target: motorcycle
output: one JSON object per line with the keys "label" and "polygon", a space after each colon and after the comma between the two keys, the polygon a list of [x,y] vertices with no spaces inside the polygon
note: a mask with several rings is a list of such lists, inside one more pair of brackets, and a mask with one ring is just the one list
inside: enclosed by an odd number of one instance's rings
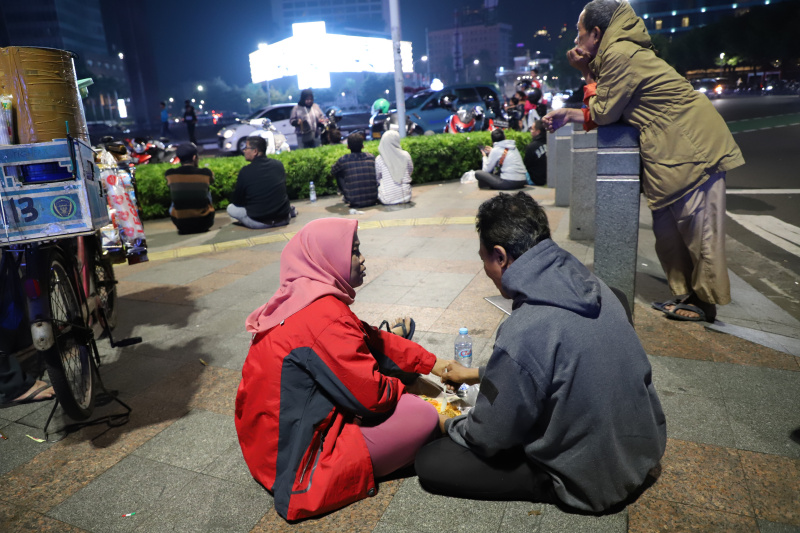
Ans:
{"label": "motorcycle", "polygon": [[481,131],[485,129],[485,125],[494,129],[491,118],[486,124],[484,108],[480,105],[470,106],[463,105],[458,107],[452,115],[446,121],[443,132],[446,133],[463,133],[477,131]]}
{"label": "motorcycle", "polygon": [[271,155],[283,152],[289,152],[290,148],[288,143],[284,134],[280,133],[274,125],[272,125],[271,120],[266,118],[255,119],[250,121],[250,125],[258,129],[250,135],[256,135],[264,138],[267,142],[267,155]]}
{"label": "motorcycle", "polygon": [[130,154],[131,159],[135,165],[148,164],[154,164],[166,162],[176,165],[179,161],[177,157],[177,146],[171,144],[169,139],[163,138],[156,140],[151,138],[137,137],[132,139],[126,138],[124,142]]}

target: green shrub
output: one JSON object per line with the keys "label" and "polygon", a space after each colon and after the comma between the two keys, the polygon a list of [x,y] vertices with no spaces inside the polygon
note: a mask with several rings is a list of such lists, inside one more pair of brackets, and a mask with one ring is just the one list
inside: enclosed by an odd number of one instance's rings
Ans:
{"label": "green shrub", "polygon": [[[477,146],[491,144],[490,132],[474,132],[466,134],[441,134],[430,136],[409,137],[402,139],[401,145],[412,157],[414,168],[412,183],[418,184],[459,179],[464,173],[481,167],[481,155]],[[349,152],[347,146],[343,144],[322,146],[317,148],[287,152],[272,156],[283,163],[287,174],[287,191],[290,199],[309,198],[309,181],[314,181],[317,195],[322,196],[337,193],[337,184],[330,174],[330,169],[339,158]],[[154,165],[144,165],[137,168],[136,173],[138,199],[144,219],[168,217],[170,197],[164,174],[172,165],[163,163]],[[234,189],[239,170],[247,163],[243,156],[200,159],[200,166],[212,169],[216,182],[211,186],[212,199],[217,210],[225,208]],[[529,133],[506,131],[506,138],[515,140],[521,155],[531,138]],[[365,142],[364,151],[378,156],[379,141]]]}

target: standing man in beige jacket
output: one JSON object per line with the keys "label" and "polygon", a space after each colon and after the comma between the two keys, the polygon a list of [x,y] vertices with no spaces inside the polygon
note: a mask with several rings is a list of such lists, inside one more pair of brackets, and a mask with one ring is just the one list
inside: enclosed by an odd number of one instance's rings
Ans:
{"label": "standing man in beige jacket", "polygon": [[673,294],[680,297],[652,305],[674,319],[713,322],[716,316],[716,306],[730,303],[730,287],[725,257],[725,172],[744,164],[744,160],[725,123],[706,96],[693,90],[692,86],[669,65],[655,55],[644,23],[625,0],[593,0],[587,4],[579,17],[574,48],[567,53],[570,64],[581,72],[587,84],[584,90],[584,109],[557,109],[543,118],[544,125],[552,132],[569,122],[582,123],[585,130],[621,121],[637,128],[640,133],[643,190],[653,214],[653,229],[656,239],[656,250]]}

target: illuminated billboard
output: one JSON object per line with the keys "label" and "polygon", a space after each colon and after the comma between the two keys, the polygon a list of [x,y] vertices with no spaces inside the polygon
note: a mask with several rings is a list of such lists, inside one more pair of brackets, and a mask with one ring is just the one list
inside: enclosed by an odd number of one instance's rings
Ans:
{"label": "illuminated billboard", "polygon": [[[297,75],[299,88],[330,88],[330,72],[370,72],[383,73],[394,72],[394,57],[391,39],[349,36],[326,33],[325,22],[311,22],[292,24],[293,36],[270,45],[262,44],[250,56],[251,77],[253,83],[275,80],[286,76]],[[400,41],[400,54],[404,72],[409,73],[413,72],[412,42]]]}

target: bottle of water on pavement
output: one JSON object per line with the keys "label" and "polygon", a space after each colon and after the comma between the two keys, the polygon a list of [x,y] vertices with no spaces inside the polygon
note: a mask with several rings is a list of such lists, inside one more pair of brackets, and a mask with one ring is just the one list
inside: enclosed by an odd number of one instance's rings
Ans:
{"label": "bottle of water on pavement", "polygon": [[310,182],[309,197],[311,202],[316,202],[317,198],[315,188],[314,182],[312,181]]}
{"label": "bottle of water on pavement", "polygon": [[473,353],[472,352],[473,347],[472,343],[472,339],[468,334],[468,329],[461,327],[458,335],[455,340],[455,360],[467,368],[471,367]]}

